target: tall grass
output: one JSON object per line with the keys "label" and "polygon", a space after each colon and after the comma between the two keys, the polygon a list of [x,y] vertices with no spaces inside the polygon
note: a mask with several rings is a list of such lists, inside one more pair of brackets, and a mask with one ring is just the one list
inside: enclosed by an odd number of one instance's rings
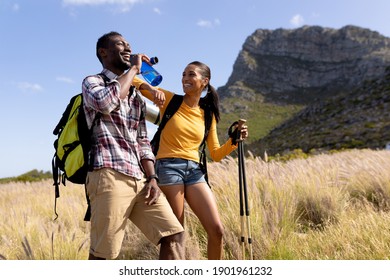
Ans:
{"label": "tall grass", "polygon": [[[296,159],[285,162],[272,161],[265,162],[259,158],[246,158],[246,175],[249,197],[252,243],[254,259],[389,259],[390,249],[390,151],[354,150],[333,154],[322,154],[303,159]],[[50,180],[28,184],[10,183],[0,185],[0,258],[7,259],[86,259],[88,254],[89,236],[89,223],[82,221],[86,206],[83,186],[69,184],[61,189],[61,196],[58,200],[58,208],[59,218],[54,221],[54,191]],[[242,259],[240,239],[241,233],[238,188],[238,169],[236,159],[229,157],[219,163],[209,163],[210,180],[225,228],[224,244],[224,259]],[[130,222],[127,228],[120,259],[157,259],[159,248],[151,245]],[[188,259],[206,259],[207,236],[199,222],[188,207],[186,213],[186,254]]]}

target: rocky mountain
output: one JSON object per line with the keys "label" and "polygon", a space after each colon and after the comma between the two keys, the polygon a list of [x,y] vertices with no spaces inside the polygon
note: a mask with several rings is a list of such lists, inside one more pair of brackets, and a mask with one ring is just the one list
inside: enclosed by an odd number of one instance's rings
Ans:
{"label": "rocky mountain", "polygon": [[[299,140],[307,134],[301,130],[310,125],[310,130],[321,140],[315,141],[319,146],[326,146],[332,142],[329,138],[321,138],[321,131],[327,130],[324,126],[331,123],[332,131],[340,135],[346,124],[353,123],[367,126],[378,132],[383,130],[376,125],[379,116],[371,116],[369,120],[365,118],[367,109],[376,110],[380,106],[387,102],[385,96],[378,97],[372,93],[386,88],[386,69],[390,64],[390,39],[374,31],[356,26],[346,26],[340,29],[335,29],[316,26],[306,26],[296,29],[257,30],[247,38],[234,64],[232,73],[226,85],[218,89],[221,99],[221,106],[224,114],[247,118],[250,126],[252,139],[251,150],[257,152],[267,146],[274,153],[300,146],[299,143],[286,143],[282,145],[273,137],[284,138],[277,131]],[[370,139],[358,137],[354,134],[349,137],[367,144]],[[294,121],[284,122],[296,115]],[[300,129],[291,123],[298,124],[301,119]],[[371,107],[363,106],[363,103],[371,104]],[[290,129],[298,133],[286,132]],[[370,85],[367,81],[376,81]],[[336,119],[341,115],[345,116],[341,119]],[[358,106],[358,101],[364,102]],[[343,137],[348,140],[348,134]],[[335,143],[329,146],[337,147]],[[272,148],[268,145],[275,143]],[[227,123],[231,120],[227,116]],[[325,113],[332,110],[331,114]],[[258,124],[267,129],[262,129]],[[382,145],[383,143],[371,144]]]}
{"label": "rocky mountain", "polygon": [[261,155],[265,150],[269,154],[273,155],[278,154],[284,154],[295,149],[301,149],[305,152],[309,152],[312,150],[325,150],[349,148],[362,148],[383,149],[390,140],[390,67],[382,78],[370,81],[366,81],[362,86],[350,92],[338,95],[328,99],[319,101],[309,105],[303,110],[274,129],[266,136],[250,145],[250,149],[253,153]]}

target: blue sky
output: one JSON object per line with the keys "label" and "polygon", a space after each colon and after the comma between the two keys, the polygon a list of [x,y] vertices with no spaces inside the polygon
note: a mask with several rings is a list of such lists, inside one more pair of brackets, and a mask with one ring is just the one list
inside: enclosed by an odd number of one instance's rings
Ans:
{"label": "blue sky", "polygon": [[[87,75],[100,72],[102,68],[95,55],[95,45],[99,36],[110,31],[119,31],[129,41],[134,52],[141,52],[160,58],[156,68],[163,76],[162,87],[181,93],[181,74],[186,64],[194,60],[203,61],[211,67],[212,73],[211,83],[217,88],[226,84],[237,56],[246,38],[257,29],[297,28],[303,25],[318,25],[326,27],[339,28],[349,24],[366,27],[390,38],[390,0],[328,0],[324,1],[306,0],[242,0],[238,1],[206,0],[45,0],[0,0],[0,130],[0,178],[19,175],[33,169],[49,171],[54,150],[52,130],[57,123],[70,98],[81,90],[81,81]],[[154,133],[154,126],[149,124],[150,134]]]}

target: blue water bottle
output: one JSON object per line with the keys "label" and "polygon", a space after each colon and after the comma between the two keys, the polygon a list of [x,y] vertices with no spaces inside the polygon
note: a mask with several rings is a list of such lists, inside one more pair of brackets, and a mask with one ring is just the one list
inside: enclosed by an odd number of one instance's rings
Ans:
{"label": "blue water bottle", "polygon": [[[162,76],[150,65],[147,63],[143,61],[142,63],[141,70],[141,74],[146,81],[153,86],[156,86],[160,84],[162,80]],[[151,57],[150,59],[150,63],[154,65],[154,64],[158,63],[158,58],[156,57]]]}

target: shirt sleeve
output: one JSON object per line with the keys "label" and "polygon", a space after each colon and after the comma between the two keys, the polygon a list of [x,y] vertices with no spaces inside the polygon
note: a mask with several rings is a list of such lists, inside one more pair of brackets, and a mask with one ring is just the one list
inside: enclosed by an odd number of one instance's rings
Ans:
{"label": "shirt sleeve", "polygon": [[[146,83],[145,81],[135,76],[133,80],[133,85],[140,91],[142,95],[151,101],[153,101],[154,97],[150,92],[151,91],[143,89],[141,90],[140,88],[142,84]],[[162,88],[158,87],[154,87],[154,88],[163,92],[164,92],[166,100],[161,110],[161,108],[160,107],[161,113],[162,114],[163,114],[167,105],[172,98],[174,94],[174,93]]]}
{"label": "shirt sleeve", "polygon": [[230,137],[221,147],[218,138],[217,134],[216,121],[214,116],[213,118],[210,130],[206,141],[212,160],[218,162],[228,155],[237,148],[237,145],[233,145]]}
{"label": "shirt sleeve", "polygon": [[120,104],[119,91],[120,93],[120,84],[115,80],[108,82],[107,87],[105,84],[103,79],[99,76],[90,76],[85,78],[82,84],[82,89],[84,100],[86,106],[96,111],[104,114],[108,114],[117,108]]}
{"label": "shirt sleeve", "polygon": [[145,81],[141,79],[137,76],[136,75],[133,79],[132,85],[133,84],[139,91],[140,86],[144,83],[145,83]]}

